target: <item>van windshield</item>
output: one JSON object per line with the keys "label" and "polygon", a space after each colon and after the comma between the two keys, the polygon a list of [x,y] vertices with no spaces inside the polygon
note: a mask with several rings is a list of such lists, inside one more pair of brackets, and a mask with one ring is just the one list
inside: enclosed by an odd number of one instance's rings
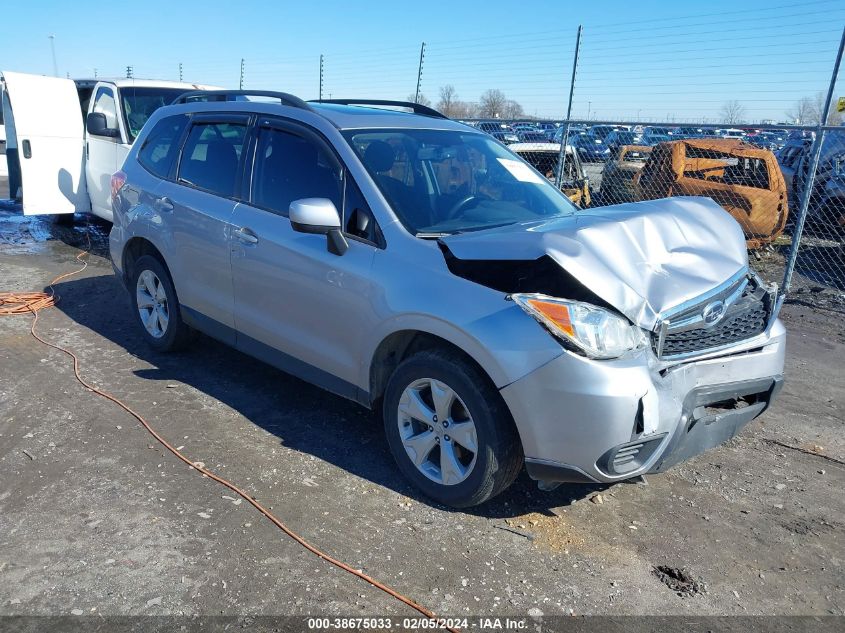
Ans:
{"label": "van windshield", "polygon": [[349,130],[344,135],[403,224],[409,231],[421,237],[477,230],[521,222],[541,220],[573,213],[577,208],[542,175],[505,147],[485,135],[470,132],[438,130],[403,129],[399,130]]}
{"label": "van windshield", "polygon": [[188,91],[182,88],[137,87],[130,86],[120,88],[123,113],[130,143],[134,141],[143,126],[155,110],[163,106],[171,104],[177,97]]}

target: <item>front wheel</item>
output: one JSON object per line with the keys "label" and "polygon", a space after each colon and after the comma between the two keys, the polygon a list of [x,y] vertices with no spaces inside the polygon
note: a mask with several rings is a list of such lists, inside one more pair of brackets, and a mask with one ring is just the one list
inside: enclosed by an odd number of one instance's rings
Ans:
{"label": "front wheel", "polygon": [[495,388],[476,366],[457,353],[437,350],[419,353],[402,362],[391,377],[385,394],[383,414],[386,434],[391,451],[401,471],[418,488],[429,497],[445,505],[456,507],[467,507],[480,504],[506,489],[516,477],[523,462],[521,444],[509,411]]}

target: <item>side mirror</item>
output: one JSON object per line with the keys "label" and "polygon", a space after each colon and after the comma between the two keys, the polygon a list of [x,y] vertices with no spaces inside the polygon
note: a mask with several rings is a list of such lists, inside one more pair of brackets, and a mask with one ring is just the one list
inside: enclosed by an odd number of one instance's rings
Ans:
{"label": "side mirror", "polygon": [[86,121],[86,129],[88,134],[113,138],[117,138],[121,135],[119,129],[115,128],[108,128],[105,114],[101,113],[88,113]]}
{"label": "side mirror", "polygon": [[325,198],[306,198],[297,200],[291,202],[289,210],[289,218],[294,231],[305,233],[326,235],[328,251],[336,255],[343,255],[348,249],[348,244],[340,228],[340,219],[339,214],[333,202]]}

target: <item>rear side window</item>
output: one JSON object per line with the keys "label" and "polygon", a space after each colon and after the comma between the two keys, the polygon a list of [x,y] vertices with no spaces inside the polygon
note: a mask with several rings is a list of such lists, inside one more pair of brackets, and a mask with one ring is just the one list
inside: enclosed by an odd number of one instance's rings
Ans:
{"label": "rear side window", "polygon": [[226,197],[233,197],[238,179],[240,159],[247,127],[242,123],[216,122],[214,123],[198,123],[192,126],[183,149],[178,178],[179,182]]}
{"label": "rear side window", "polygon": [[144,141],[138,155],[138,162],[150,172],[158,177],[165,178],[169,176],[174,160],[178,153],[178,144],[184,129],[188,121],[187,115],[178,115],[165,118],[158,122]]}
{"label": "rear side window", "polygon": [[287,216],[291,201],[306,198],[328,198],[334,203],[337,209],[341,209],[341,181],[335,162],[328,157],[323,149],[311,141],[296,134],[276,129],[263,129],[259,135],[252,193],[252,201],[255,205]]}

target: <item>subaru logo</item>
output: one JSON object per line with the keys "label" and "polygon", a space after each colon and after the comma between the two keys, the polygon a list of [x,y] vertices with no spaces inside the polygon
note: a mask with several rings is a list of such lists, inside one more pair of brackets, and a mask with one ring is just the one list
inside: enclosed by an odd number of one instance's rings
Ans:
{"label": "subaru logo", "polygon": [[705,324],[709,326],[717,323],[721,319],[725,312],[725,306],[723,302],[719,300],[712,302],[705,307],[702,313],[702,318]]}

